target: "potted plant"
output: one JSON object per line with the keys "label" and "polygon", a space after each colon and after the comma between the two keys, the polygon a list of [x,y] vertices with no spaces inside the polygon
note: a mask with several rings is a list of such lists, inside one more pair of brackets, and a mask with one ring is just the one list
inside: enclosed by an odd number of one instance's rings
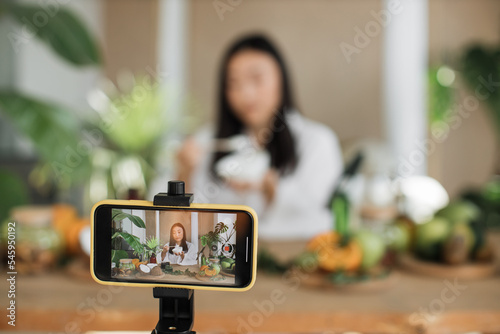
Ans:
{"label": "potted plant", "polygon": [[126,250],[123,250],[121,246],[121,241],[125,240],[129,246],[133,249],[134,253],[138,255],[144,253],[145,246],[141,243],[140,238],[136,236],[122,230],[120,224],[122,220],[127,218],[136,226],[140,228],[146,228],[144,221],[140,217],[126,213],[122,212],[121,210],[113,209],[112,212],[112,219],[114,227],[114,232],[112,235],[112,241],[113,245],[112,254],[112,262],[114,262],[118,265],[120,259],[130,257]]}
{"label": "potted plant", "polygon": [[215,227],[215,229],[202,236],[201,236],[200,240],[203,247],[199,254],[199,255],[203,253],[204,249],[208,246],[209,250],[209,258],[213,259],[217,257],[220,251],[218,245],[220,243],[224,241],[220,234],[227,232],[228,226],[222,222],[219,222]]}
{"label": "potted plant", "polygon": [[[31,173],[30,180],[32,185],[50,197],[55,189],[66,189],[73,185],[88,179],[88,169],[90,164],[86,156],[81,156],[81,162],[70,169],[64,164],[68,150],[75,151],[84,137],[80,133],[81,128],[77,118],[64,106],[36,97],[25,94],[11,85],[0,87],[0,112],[19,132],[31,141],[38,155],[37,163]],[[97,40],[81,20],[65,6],[57,6],[57,11],[51,14],[47,22],[30,33],[70,65],[77,68],[92,66],[100,66],[102,62],[101,52]],[[0,209],[0,220],[5,219],[12,207],[27,203],[29,199],[26,181],[20,178],[14,171],[1,169],[0,174],[0,201],[4,204]],[[0,22],[16,25],[21,30],[34,23],[28,21],[41,13],[45,14],[46,8],[40,4],[11,1],[2,1],[0,5]],[[13,30],[9,35],[15,49],[21,43],[25,43],[26,36],[19,31]],[[0,51],[2,62],[10,58],[7,53],[12,51],[6,48]]]}
{"label": "potted plant", "polygon": [[156,237],[152,237],[148,239],[147,238],[145,243],[143,244],[144,248],[143,257],[143,261],[148,260],[150,264],[151,263],[157,263],[156,255],[160,250],[160,242],[158,238]]}

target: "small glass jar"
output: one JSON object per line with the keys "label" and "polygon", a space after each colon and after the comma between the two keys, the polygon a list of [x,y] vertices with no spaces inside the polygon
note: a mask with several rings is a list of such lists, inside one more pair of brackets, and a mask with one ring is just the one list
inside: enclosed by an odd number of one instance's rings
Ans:
{"label": "small glass jar", "polygon": [[120,259],[120,263],[119,268],[121,273],[127,276],[132,274],[135,269],[135,265],[132,263],[132,259]]}

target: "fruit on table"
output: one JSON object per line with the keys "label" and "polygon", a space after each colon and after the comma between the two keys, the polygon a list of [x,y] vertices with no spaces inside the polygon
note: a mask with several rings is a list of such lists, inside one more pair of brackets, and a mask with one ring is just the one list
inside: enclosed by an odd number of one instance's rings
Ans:
{"label": "fruit on table", "polygon": [[463,263],[467,261],[469,253],[468,254],[467,248],[465,242],[465,238],[461,235],[451,235],[448,239],[443,245],[443,249],[442,260],[446,263],[454,265]]}
{"label": "fruit on table", "polygon": [[451,224],[446,219],[439,217],[435,217],[427,222],[416,226],[415,245],[415,250],[417,255],[425,259],[434,260],[438,260],[440,256],[443,243],[449,237],[451,230]]}
{"label": "fruit on table", "polygon": [[461,200],[450,203],[448,206],[447,206],[436,213],[436,216],[445,218],[452,223],[461,222],[470,222],[475,220],[479,217],[480,213],[480,209],[476,205],[469,201]]}
{"label": "fruit on table", "polygon": [[216,270],[217,269],[212,268],[208,268],[206,269],[205,270],[205,275],[208,276],[213,276],[217,275]]}
{"label": "fruit on table", "polygon": [[333,271],[342,270],[352,271],[358,269],[361,264],[362,258],[362,251],[359,245],[355,241],[350,241],[344,245],[341,244],[341,236],[336,232],[330,231],[321,234],[315,237],[308,243],[306,247],[309,252],[313,252],[317,254],[318,263],[318,267],[326,271],[333,272]]}
{"label": "fruit on table", "polygon": [[89,226],[90,224],[89,220],[85,218],[79,218],[75,207],[65,204],[57,204],[52,206],[53,218],[53,222],[52,224],[55,229],[61,233],[65,241],[66,252],[70,254],[76,254],[81,252],[81,248],[79,239],[80,233],[84,227]]}
{"label": "fruit on table", "polygon": [[463,263],[467,261],[469,257],[475,244],[475,237],[474,233],[469,224],[465,223],[455,223],[452,227],[451,232],[449,236],[445,242],[443,246],[442,257],[443,261],[449,264],[458,264]]}
{"label": "fruit on table", "polygon": [[216,263],[212,263],[214,264],[209,265],[209,269],[211,269],[215,271],[215,275],[214,276],[220,273],[221,268],[220,264]]}
{"label": "fruit on table", "polygon": [[235,268],[235,260],[231,258],[223,258],[220,263],[221,267],[222,270],[226,272],[233,272]]}
{"label": "fruit on table", "polygon": [[160,266],[156,266],[151,269],[151,275],[156,276],[161,276],[163,272],[162,271]]}
{"label": "fruit on table", "polygon": [[367,230],[363,230],[356,233],[353,239],[358,244],[362,251],[362,258],[360,266],[362,270],[368,270],[372,268],[380,262],[383,257],[385,253],[386,249],[385,243],[381,236],[378,235],[373,232]]}
{"label": "fruit on table", "polygon": [[408,223],[399,219],[386,227],[385,234],[386,243],[389,249],[395,250],[397,252],[403,252],[407,251],[410,247],[411,243],[412,233],[410,227]]}
{"label": "fruit on table", "polygon": [[483,190],[484,197],[489,200],[495,202],[499,203],[500,201],[500,177],[497,175],[495,179],[492,180],[486,184]]}
{"label": "fruit on table", "polygon": [[464,238],[466,250],[467,250],[467,253],[470,253],[475,243],[475,236],[473,231],[469,225],[470,224],[464,223],[456,223],[452,228],[451,234],[452,238],[454,236],[460,236]]}
{"label": "fruit on table", "polygon": [[220,273],[221,267],[218,263],[213,263],[209,265],[204,265],[200,267],[200,270],[198,274],[201,276],[207,276],[209,277],[216,276]]}
{"label": "fruit on table", "polygon": [[140,262],[139,259],[133,259],[132,262],[135,266],[136,270],[138,270],[140,265],[142,264],[146,265],[147,263],[147,261],[144,261]]}
{"label": "fruit on table", "polygon": [[151,269],[145,264],[140,264],[139,267],[139,271],[145,274],[149,274],[151,273]]}

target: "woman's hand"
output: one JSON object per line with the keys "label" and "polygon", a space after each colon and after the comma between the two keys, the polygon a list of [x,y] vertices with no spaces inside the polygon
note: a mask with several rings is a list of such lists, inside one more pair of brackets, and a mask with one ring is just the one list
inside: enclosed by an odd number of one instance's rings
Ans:
{"label": "woman's hand", "polygon": [[162,250],[161,257],[163,259],[169,250],[169,246],[168,245],[164,245]]}
{"label": "woman's hand", "polygon": [[228,186],[235,190],[236,191],[241,192],[246,191],[259,189],[259,185],[252,182],[238,181],[232,180],[228,180],[227,182]]}
{"label": "woman's hand", "polygon": [[197,144],[194,138],[190,137],[191,138],[186,139],[182,146],[177,154],[178,174],[178,179],[183,180],[189,180],[194,170],[199,164],[202,151],[201,147]]}
{"label": "woman's hand", "polygon": [[181,257],[181,261],[183,260],[185,255],[184,251],[180,251],[182,252],[175,253],[173,254]]}
{"label": "woman's hand", "polygon": [[278,184],[279,176],[278,172],[274,169],[269,169],[267,173],[264,176],[261,187],[262,189],[263,194],[266,200],[266,203],[271,203],[274,199],[276,193],[276,189]]}

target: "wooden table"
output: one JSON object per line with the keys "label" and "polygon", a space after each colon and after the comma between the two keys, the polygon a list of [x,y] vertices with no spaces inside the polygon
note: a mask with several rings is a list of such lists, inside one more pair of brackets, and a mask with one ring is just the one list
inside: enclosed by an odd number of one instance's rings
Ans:
{"label": "wooden table", "polygon": [[[476,281],[455,281],[420,276],[401,271],[395,284],[388,289],[370,292],[350,292],[317,290],[306,288],[304,283],[307,278],[287,275],[271,276],[259,273],[255,287],[248,292],[223,292],[195,291],[195,328],[198,332],[223,333],[290,332],[342,333],[346,331],[356,331],[364,333],[462,333],[479,330],[484,333],[500,333],[500,276]],[[153,298],[151,288],[121,287],[102,286],[92,281],[89,276],[84,278],[75,278],[62,271],[38,276],[18,276],[16,283],[16,330],[79,333],[91,330],[132,330],[151,331],[158,320],[158,300]],[[0,330],[13,330],[6,322],[7,285],[2,283],[0,291],[1,312]],[[450,290],[450,285],[456,284],[460,286],[457,291]],[[5,275],[0,277],[5,282]]]}

